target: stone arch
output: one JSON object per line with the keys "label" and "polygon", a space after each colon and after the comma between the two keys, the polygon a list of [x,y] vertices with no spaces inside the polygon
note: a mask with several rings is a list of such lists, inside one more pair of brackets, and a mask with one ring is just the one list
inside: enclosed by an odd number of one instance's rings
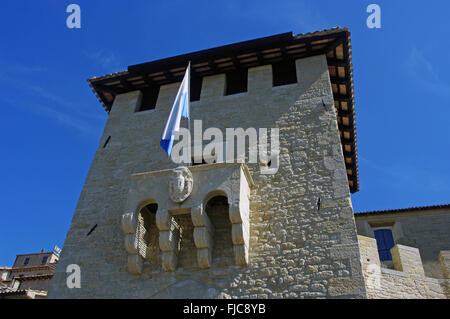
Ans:
{"label": "stone arch", "polygon": [[155,204],[158,205],[158,203],[156,199],[152,198],[147,198],[143,200],[142,200],[136,205],[136,209],[135,212],[138,213],[143,208],[151,204]]}
{"label": "stone arch", "polygon": [[158,204],[156,200],[150,198],[142,201],[137,205],[135,211],[122,216],[122,228],[125,234],[125,248],[128,253],[128,268],[131,273],[136,274],[142,273],[144,260],[149,260],[152,264],[159,263],[160,255],[158,240],[159,232],[156,223],[156,215],[158,208]]}
{"label": "stone arch", "polygon": [[158,208],[158,203],[154,201],[150,201],[138,207],[137,216],[137,229],[136,233],[138,240],[138,249],[139,253],[145,260],[149,260],[153,264],[158,263],[160,257],[159,240],[159,231],[156,224],[156,215]]}
{"label": "stone arch", "polygon": [[218,189],[216,190],[210,191],[204,198],[203,202],[205,207],[209,200],[215,197],[220,196],[226,197],[228,200],[229,205],[230,203],[230,197],[228,193],[224,190]]}
{"label": "stone arch", "polygon": [[224,191],[212,191],[205,197],[204,208],[205,212],[211,222],[213,229],[213,245],[214,249],[212,252],[212,265],[226,266],[226,267],[234,265],[234,258],[232,236],[232,224],[229,217],[229,199],[227,195]]}

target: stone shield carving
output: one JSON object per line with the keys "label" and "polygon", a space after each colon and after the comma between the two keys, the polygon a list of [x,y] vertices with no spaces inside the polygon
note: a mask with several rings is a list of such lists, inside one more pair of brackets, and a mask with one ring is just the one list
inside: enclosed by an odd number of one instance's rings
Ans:
{"label": "stone shield carving", "polygon": [[193,177],[191,171],[186,167],[178,167],[172,170],[172,174],[169,180],[169,195],[171,200],[177,203],[181,203],[189,197],[192,191],[193,187]]}

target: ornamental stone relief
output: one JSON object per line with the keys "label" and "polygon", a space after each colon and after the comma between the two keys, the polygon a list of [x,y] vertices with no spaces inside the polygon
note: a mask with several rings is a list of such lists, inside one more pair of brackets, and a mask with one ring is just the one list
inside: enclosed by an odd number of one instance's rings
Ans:
{"label": "ornamental stone relief", "polygon": [[172,170],[172,174],[169,180],[169,195],[171,200],[176,203],[180,203],[186,200],[190,195],[192,191],[193,187],[193,177],[191,171],[186,167],[178,167]]}

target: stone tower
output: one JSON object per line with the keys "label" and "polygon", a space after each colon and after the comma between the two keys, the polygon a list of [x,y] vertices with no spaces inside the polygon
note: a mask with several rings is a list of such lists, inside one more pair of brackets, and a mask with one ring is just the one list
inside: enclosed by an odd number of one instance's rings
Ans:
{"label": "stone tower", "polygon": [[[350,193],[358,190],[349,36],[347,29],[336,29],[294,36],[287,33],[132,66],[126,71],[90,79],[90,85],[110,115],[79,199],[49,293],[50,298],[114,297],[129,298],[225,298],[229,297],[272,298],[366,298],[366,293]],[[260,173],[274,164],[262,159],[257,162],[213,163],[177,168],[160,147],[159,142],[188,61],[191,61],[191,119],[202,120],[203,128],[216,127],[225,132],[227,128],[279,128],[278,171],[273,175]],[[81,270],[81,288],[67,288],[66,266],[77,263]],[[184,181],[181,194],[168,191],[178,176]]]}

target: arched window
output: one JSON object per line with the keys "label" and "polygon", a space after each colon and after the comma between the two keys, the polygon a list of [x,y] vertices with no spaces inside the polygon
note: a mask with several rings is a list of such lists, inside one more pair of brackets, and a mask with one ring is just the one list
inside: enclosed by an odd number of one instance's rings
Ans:
{"label": "arched window", "polygon": [[156,214],[158,207],[158,203],[150,203],[140,209],[138,216],[138,227],[137,231],[138,245],[138,250],[140,255],[152,263],[158,263],[160,255],[159,242],[159,233],[158,229],[156,225]]}
{"label": "arched window", "polygon": [[195,253],[196,249],[194,240],[193,236],[194,226],[192,220],[191,215],[187,213],[177,214],[174,216],[175,222],[177,226],[180,233],[180,239],[178,257],[178,267],[182,267],[186,269],[195,269],[197,266],[197,261],[195,257]]}
{"label": "arched window", "polygon": [[231,229],[232,225],[229,218],[229,206],[227,197],[222,195],[212,197],[208,200],[205,206],[205,211],[214,227],[214,246],[212,256],[212,264],[219,264],[222,266],[230,266],[234,265],[234,257]]}

